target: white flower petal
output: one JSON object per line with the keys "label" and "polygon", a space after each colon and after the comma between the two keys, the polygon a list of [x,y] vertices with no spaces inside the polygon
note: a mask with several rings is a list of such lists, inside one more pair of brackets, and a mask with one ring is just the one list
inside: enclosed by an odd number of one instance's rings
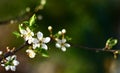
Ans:
{"label": "white flower petal", "polygon": [[16,67],[14,66],[10,66],[10,69],[13,71],[17,70],[16,69]]}
{"label": "white flower petal", "polygon": [[28,54],[30,58],[34,58],[36,54],[33,50],[29,49],[25,51],[28,53]]}
{"label": "white flower petal", "polygon": [[12,59],[14,58],[15,60],[17,56],[15,55],[11,56],[11,60]]}
{"label": "white flower petal", "polygon": [[36,43],[34,44],[39,43],[39,40],[35,38],[33,38],[33,43]]}
{"label": "white flower petal", "polygon": [[63,44],[64,43],[66,42],[66,39],[63,39],[61,40]]}
{"label": "white flower petal", "polygon": [[11,57],[9,56],[5,59],[9,61],[10,59],[11,61]]}
{"label": "white flower petal", "polygon": [[0,65],[4,67],[5,65],[6,64],[2,64]]}
{"label": "white flower petal", "polygon": [[32,44],[34,40],[33,38],[29,38],[28,43],[28,44]]}
{"label": "white flower petal", "polygon": [[7,71],[11,68],[10,67],[9,65],[5,67],[6,72]]}
{"label": "white flower petal", "polygon": [[43,37],[43,33],[42,32],[38,32],[37,34],[37,38],[40,40],[42,40]]}
{"label": "white flower petal", "polygon": [[66,43],[64,44],[66,47],[70,47],[70,44]]}
{"label": "white flower petal", "polygon": [[61,48],[61,44],[57,43],[56,44],[55,46],[58,48]]}
{"label": "white flower petal", "polygon": [[24,35],[28,32],[26,30],[22,29],[21,28],[20,32],[23,36]]}
{"label": "white flower petal", "polygon": [[31,32],[30,28],[28,27],[26,28],[27,32]]}
{"label": "white flower petal", "polygon": [[41,47],[42,48],[46,50],[48,49],[48,48],[46,44],[42,44]]}
{"label": "white flower petal", "polygon": [[31,50],[32,49],[27,49],[26,52],[30,52]]}
{"label": "white flower petal", "polygon": [[47,38],[43,38],[43,42],[46,43],[50,42],[50,37],[45,37]]}
{"label": "white flower petal", "polygon": [[36,43],[34,44],[33,45],[33,49],[36,49],[38,47],[39,49],[40,45],[41,44]]}
{"label": "white flower petal", "polygon": [[16,60],[13,60],[14,67],[15,66],[16,66],[20,63]]}
{"label": "white flower petal", "polygon": [[67,48],[63,47],[60,49],[65,52],[67,50],[65,49]]}
{"label": "white flower petal", "polygon": [[34,32],[29,33],[32,35],[30,36],[34,36]]}
{"label": "white flower petal", "polygon": [[56,39],[57,43],[61,44],[62,42],[60,39]]}
{"label": "white flower petal", "polygon": [[30,58],[34,58],[36,54],[33,52],[29,54],[29,56]]}

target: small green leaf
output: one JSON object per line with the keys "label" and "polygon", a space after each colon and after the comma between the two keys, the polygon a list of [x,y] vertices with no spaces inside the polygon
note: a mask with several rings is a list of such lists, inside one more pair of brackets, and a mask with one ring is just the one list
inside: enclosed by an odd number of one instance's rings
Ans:
{"label": "small green leaf", "polygon": [[113,49],[111,48],[116,45],[118,41],[117,39],[109,38],[106,43],[106,47],[109,49]]}
{"label": "small green leaf", "polygon": [[120,54],[120,50],[118,50],[118,54]]}
{"label": "small green leaf", "polygon": [[41,51],[41,55],[44,57],[49,57],[49,55],[46,50],[42,49]]}
{"label": "small green leaf", "polygon": [[27,21],[25,21],[22,23],[28,26],[29,24],[29,22]]}
{"label": "small green leaf", "polygon": [[19,30],[22,30],[23,29],[23,25],[19,25]]}
{"label": "small green leaf", "polygon": [[73,39],[71,38],[67,36],[66,35],[66,39],[69,41]]}
{"label": "small green leaf", "polygon": [[29,24],[29,26],[33,26],[31,25],[35,24],[36,17],[35,13],[30,19]]}
{"label": "small green leaf", "polygon": [[21,36],[19,32],[15,31],[12,33],[17,36],[17,38]]}
{"label": "small green leaf", "polygon": [[42,56],[45,57],[49,57],[49,55],[45,53],[42,53]]}
{"label": "small green leaf", "polygon": [[59,35],[57,32],[54,36],[54,37],[58,38],[62,35]]}

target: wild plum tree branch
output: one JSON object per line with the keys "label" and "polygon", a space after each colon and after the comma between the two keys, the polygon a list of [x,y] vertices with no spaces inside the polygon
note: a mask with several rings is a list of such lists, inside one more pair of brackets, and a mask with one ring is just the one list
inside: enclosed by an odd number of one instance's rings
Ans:
{"label": "wild plum tree branch", "polygon": [[[90,48],[85,46],[79,45],[81,44],[77,45],[69,42],[73,48],[78,48],[82,49],[95,51],[98,52],[109,52],[115,54],[115,53],[118,54],[118,52],[117,51],[119,50],[114,50],[105,48]],[[6,52],[4,55],[0,57],[0,61],[1,61],[5,58],[9,56],[13,55],[17,52],[18,52],[25,47],[29,45],[26,41],[25,43],[24,43],[19,47],[15,49],[12,51]],[[52,37],[52,40],[55,41],[55,38]]]}
{"label": "wild plum tree branch", "polygon": [[[49,26],[48,29],[50,33],[48,37],[43,37],[43,33],[40,30],[36,32],[34,25],[37,23],[35,23],[36,17],[35,13],[28,21],[24,21],[23,23],[19,24],[19,32],[14,32],[14,34],[18,37],[19,37],[23,38],[25,42],[19,47],[15,49],[16,48],[14,48],[10,50],[8,47],[6,48],[7,50],[4,54],[0,53],[1,56],[0,57],[1,66],[4,66],[6,70],[12,69],[10,70],[15,71],[16,66],[20,63],[16,60],[16,56],[15,53],[16,53],[22,49],[26,46],[28,46],[27,50],[26,51],[26,52],[30,58],[35,58],[36,54],[41,54],[41,56],[46,57],[48,57],[47,51],[48,49],[47,43],[52,42],[50,43],[55,42],[55,47],[61,49],[64,53],[66,50],[66,48],[68,48],[72,46],[72,47],[77,48],[89,50],[100,52],[109,52],[114,54],[114,58],[117,58],[117,55],[120,54],[120,50],[115,50],[111,49],[117,44],[118,40],[113,38],[110,38],[107,40],[104,48],[91,48],[84,46],[78,44],[78,45],[68,42],[68,41],[72,39],[70,38],[69,37],[64,34],[66,34],[66,30],[64,29],[63,28],[60,32],[59,30],[56,34],[53,34],[52,30],[52,26]],[[14,68],[13,66],[14,64]]]}
{"label": "wild plum tree branch", "polygon": [[78,48],[82,49],[95,51],[98,52],[111,52],[112,53],[116,51],[116,50],[109,49],[108,51],[108,49],[104,47],[105,48],[92,48],[78,44],[78,45],[71,43],[70,43],[73,48]]}

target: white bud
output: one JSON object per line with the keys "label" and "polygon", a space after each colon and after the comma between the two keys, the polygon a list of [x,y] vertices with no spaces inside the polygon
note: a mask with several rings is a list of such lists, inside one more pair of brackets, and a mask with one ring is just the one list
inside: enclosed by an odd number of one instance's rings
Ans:
{"label": "white bud", "polygon": [[42,15],[38,15],[38,20],[42,20],[43,19]]}
{"label": "white bud", "polygon": [[23,24],[20,24],[20,26],[23,26]]}
{"label": "white bud", "polygon": [[46,0],[41,0],[41,5],[45,5],[46,4]]}
{"label": "white bud", "polygon": [[56,38],[54,39],[57,41],[60,39]]}
{"label": "white bud", "polygon": [[52,26],[48,26],[48,30],[52,30]]}
{"label": "white bud", "polygon": [[63,33],[60,31],[57,33],[60,35]]}
{"label": "white bud", "polygon": [[65,29],[62,29],[62,32],[63,34],[67,32],[66,31]]}
{"label": "white bud", "polygon": [[26,10],[26,12],[30,12],[30,7],[27,7]]}
{"label": "white bud", "polygon": [[14,22],[14,20],[11,20],[10,23],[13,24]]}

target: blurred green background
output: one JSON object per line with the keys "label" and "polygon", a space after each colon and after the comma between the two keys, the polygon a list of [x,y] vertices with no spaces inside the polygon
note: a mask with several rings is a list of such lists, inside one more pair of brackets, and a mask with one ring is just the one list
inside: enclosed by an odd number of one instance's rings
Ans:
{"label": "blurred green background", "polygon": [[[44,37],[49,35],[47,28],[49,25],[53,26],[53,30],[55,34],[56,33],[64,27],[67,31],[67,35],[72,38],[72,41],[70,41],[76,45],[81,45],[90,47],[95,48],[103,48],[107,39],[111,37],[119,38],[120,32],[119,34],[120,24],[120,1],[118,0],[47,0],[44,9],[39,11],[36,13],[38,17],[38,18],[42,19],[37,21],[38,29],[44,33]],[[62,52],[61,50],[51,46],[50,50],[49,51],[50,57],[48,58],[44,58],[40,56],[38,56],[34,59],[29,59],[27,55],[26,54],[24,49],[22,50],[17,53],[20,64],[21,65],[17,66],[17,71],[15,72],[8,71],[8,72],[3,69],[5,68],[0,67],[0,73],[120,73],[119,69],[120,65],[118,60],[114,60],[113,58],[113,54],[104,52],[98,52],[82,49],[84,48],[78,48],[73,46],[70,48],[68,48],[66,52]],[[8,20],[17,17],[21,16],[26,13],[26,8],[30,6],[31,10],[37,5],[38,5],[40,1],[38,0],[0,0],[0,22]],[[6,46],[15,47],[13,46],[18,47],[23,43],[23,39],[18,39],[11,33],[14,31],[18,30],[18,25],[20,22],[16,23],[18,24],[1,24],[0,27],[0,48],[5,51]],[[119,44],[115,47],[113,48],[118,48]]]}

